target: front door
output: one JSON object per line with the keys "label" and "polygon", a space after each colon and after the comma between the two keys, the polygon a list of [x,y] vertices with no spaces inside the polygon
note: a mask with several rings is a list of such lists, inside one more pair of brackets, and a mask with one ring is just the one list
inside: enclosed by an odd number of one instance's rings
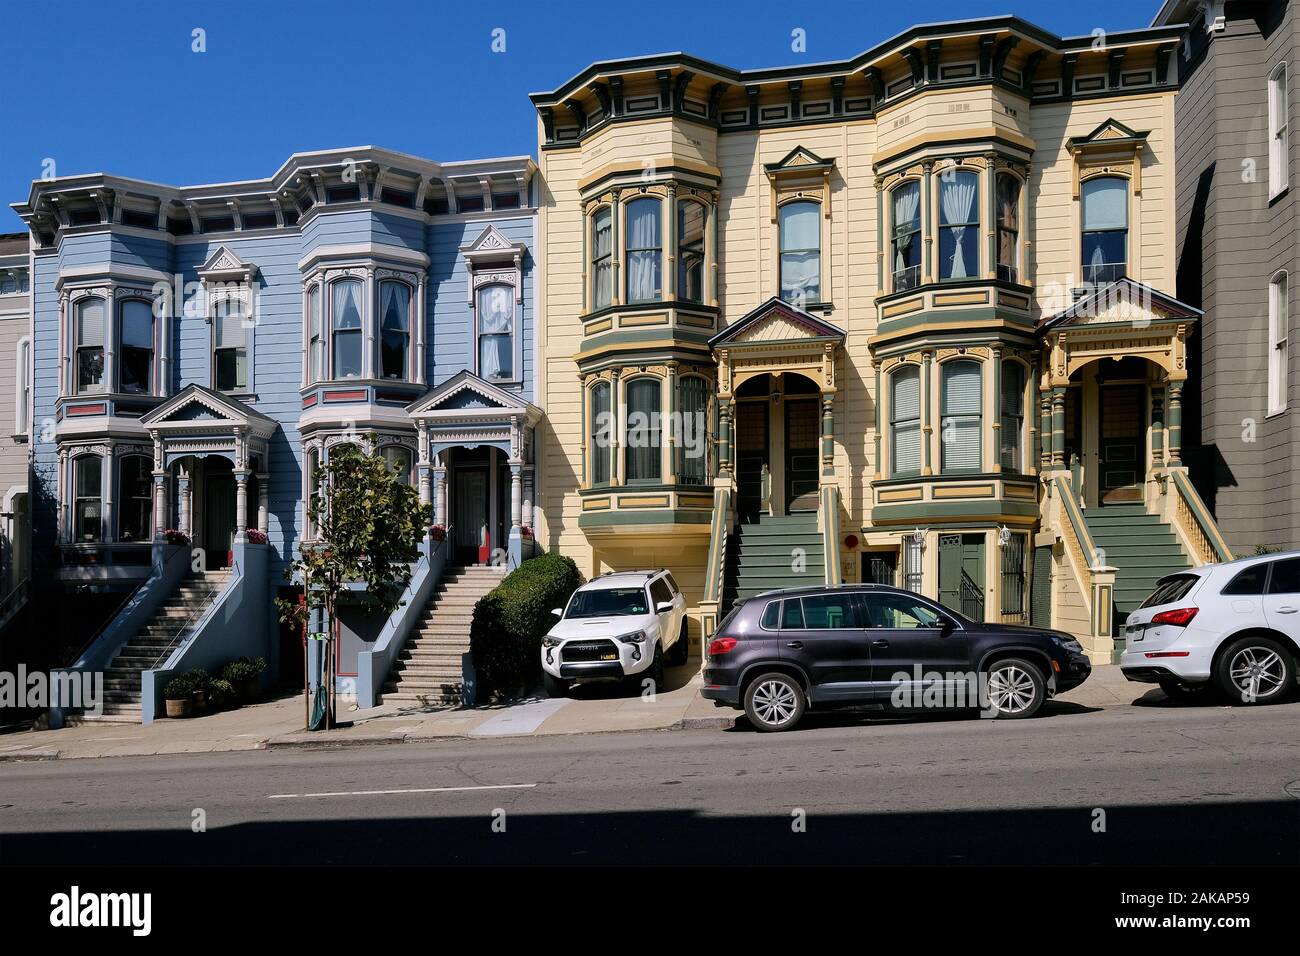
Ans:
{"label": "front door", "polygon": [[769,463],[768,420],[768,404],[765,398],[761,401],[738,401],[736,407],[736,470],[738,509],[742,521],[751,522],[757,520],[763,505],[763,470]]}
{"label": "front door", "polygon": [[457,562],[462,565],[485,563],[492,547],[488,532],[489,514],[489,483],[486,468],[461,468],[455,470],[452,488],[453,539],[455,543]]}
{"label": "front door", "polygon": [[1098,492],[1100,504],[1134,502],[1142,501],[1142,482],[1145,470],[1144,437],[1144,386],[1136,384],[1104,384],[1099,387],[1100,403]]}
{"label": "front door", "polygon": [[940,536],[939,567],[939,599],[944,606],[956,611],[973,621],[984,621],[984,539],[982,535],[965,535],[956,534]]}
{"label": "front door", "polygon": [[818,401],[814,399],[786,400],[784,417],[785,437],[785,509],[787,513],[816,511],[818,507],[818,477],[820,420]]}
{"label": "front door", "polygon": [[206,570],[229,567],[236,517],[236,489],[233,475],[228,469],[207,474],[204,486],[204,529],[203,550]]}

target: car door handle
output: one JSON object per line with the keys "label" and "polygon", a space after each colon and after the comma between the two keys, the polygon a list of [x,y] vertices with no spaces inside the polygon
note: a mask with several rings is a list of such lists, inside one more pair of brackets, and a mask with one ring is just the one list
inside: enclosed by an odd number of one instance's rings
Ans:
{"label": "car door handle", "polygon": [[790,641],[785,645],[789,648],[796,649],[800,649],[804,646],[802,641]]}
{"label": "car door handle", "polygon": [[1287,614],[1295,614],[1300,608],[1293,606],[1286,605],[1288,606],[1281,606],[1277,608],[1278,613]]}
{"label": "car door handle", "polygon": [[872,641],[871,646],[874,648],[888,648],[890,645],[888,640],[882,639],[877,639]]}

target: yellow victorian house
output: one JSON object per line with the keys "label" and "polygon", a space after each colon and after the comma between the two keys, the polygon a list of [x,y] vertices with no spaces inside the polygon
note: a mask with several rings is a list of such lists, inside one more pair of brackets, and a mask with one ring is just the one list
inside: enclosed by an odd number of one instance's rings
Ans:
{"label": "yellow victorian house", "polygon": [[743,72],[680,54],[598,62],[551,92],[534,94],[540,141],[538,401],[548,412],[539,443],[538,541],[575,558],[585,573],[667,566],[691,600],[697,633],[706,636],[735,600],[771,587],[857,581],[889,582],[923,592],[974,618],[1050,625],[1077,633],[1096,660],[1109,660],[1123,639],[1122,620],[1164,572],[1226,556],[1223,540],[1187,480],[1180,456],[1186,345],[1200,314],[1167,294],[1174,288],[1173,99],[1178,88],[1176,27],[1062,39],[1013,16],[916,27],[848,61]]}

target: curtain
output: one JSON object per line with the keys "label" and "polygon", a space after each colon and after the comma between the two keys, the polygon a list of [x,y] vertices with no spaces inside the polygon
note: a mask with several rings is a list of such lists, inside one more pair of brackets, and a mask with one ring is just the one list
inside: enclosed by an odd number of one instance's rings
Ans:
{"label": "curtain", "polygon": [[361,376],[362,370],[361,312],[360,306],[361,283],[353,280],[334,282],[331,288],[331,305],[334,348],[334,361],[333,378]]}
{"label": "curtain", "polygon": [[967,361],[955,361],[943,365],[942,383],[943,419],[941,426],[942,467],[944,471],[977,471],[981,465],[981,369],[979,363]]}
{"label": "curtain", "polygon": [[908,266],[906,251],[911,242],[903,243],[898,241],[904,231],[912,234],[919,226],[919,206],[920,196],[919,187],[914,183],[899,188],[894,192],[893,215],[893,226],[896,239],[895,244],[896,256],[894,272],[903,272]]}
{"label": "curtain", "polygon": [[816,202],[798,202],[782,206],[780,214],[781,269],[781,297],[787,301],[800,300],[808,302],[820,302],[820,207]]}
{"label": "curtain", "polygon": [[[978,177],[970,173],[959,173],[946,177],[941,177],[941,209],[944,221],[953,238],[953,250],[948,278],[970,278],[965,260],[963,238],[969,226],[964,224],[976,220],[975,207],[978,183]],[[977,262],[970,265],[977,267]]]}
{"label": "curtain", "polygon": [[612,246],[611,211],[606,208],[598,212],[593,221],[592,256],[594,277],[593,282],[593,305],[595,309],[607,307],[612,303]]}
{"label": "curtain", "polygon": [[387,281],[380,285],[381,334],[381,356],[382,362],[381,375],[386,378],[405,378],[410,317],[410,287],[401,282]]}
{"label": "curtain", "polygon": [[627,204],[627,229],[628,269],[627,286],[629,302],[653,301],[660,297],[661,282],[660,227],[660,202],[656,199],[640,199]]}
{"label": "curtain", "polygon": [[589,453],[591,460],[591,480],[593,484],[604,484],[610,481],[611,435],[611,386],[606,383],[600,383],[593,387],[591,395],[591,431]]}
{"label": "curtain", "polygon": [[658,479],[661,473],[660,462],[660,384],[659,379],[637,379],[627,384],[627,401],[628,415],[626,429],[626,441],[627,445],[625,465],[626,477],[629,481],[641,479]]}
{"label": "curtain", "polygon": [[920,433],[920,384],[919,371],[913,367],[895,373],[892,380],[891,405],[891,420],[893,432],[893,462],[892,469],[895,474],[919,472],[921,456]]}
{"label": "curtain", "polygon": [[485,378],[509,379],[513,377],[513,321],[514,299],[512,288],[501,283],[482,287],[477,294],[479,333],[480,373]]}

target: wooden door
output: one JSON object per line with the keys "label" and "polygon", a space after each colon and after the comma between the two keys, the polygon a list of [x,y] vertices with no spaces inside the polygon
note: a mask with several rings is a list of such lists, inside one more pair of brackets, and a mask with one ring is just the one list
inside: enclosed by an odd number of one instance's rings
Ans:
{"label": "wooden door", "polygon": [[1136,384],[1102,385],[1099,389],[1099,451],[1098,496],[1101,504],[1142,501],[1142,483],[1145,471],[1144,424],[1144,387]]}

